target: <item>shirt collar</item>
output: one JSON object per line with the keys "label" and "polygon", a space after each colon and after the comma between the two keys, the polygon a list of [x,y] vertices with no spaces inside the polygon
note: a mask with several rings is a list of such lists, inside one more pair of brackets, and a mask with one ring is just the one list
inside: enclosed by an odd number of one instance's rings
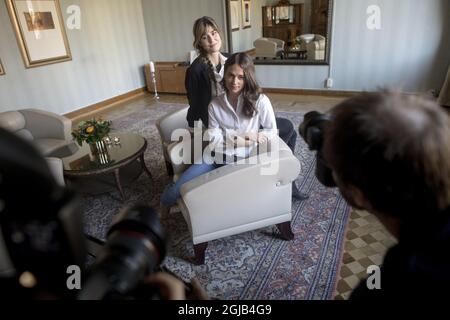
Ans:
{"label": "shirt collar", "polygon": [[238,102],[236,110],[236,112],[233,107],[229,101],[226,93],[224,93],[223,95],[224,103],[225,101],[225,106],[237,117],[242,111],[243,97],[242,93],[240,94],[238,98]]}

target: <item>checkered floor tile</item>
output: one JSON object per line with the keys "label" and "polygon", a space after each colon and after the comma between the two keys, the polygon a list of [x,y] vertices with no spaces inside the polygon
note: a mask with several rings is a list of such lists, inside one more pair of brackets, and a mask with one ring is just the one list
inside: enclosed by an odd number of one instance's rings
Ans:
{"label": "checkered floor tile", "polygon": [[344,300],[348,299],[352,291],[359,283],[363,279],[367,278],[367,268],[371,265],[381,265],[384,256],[387,250],[395,244],[395,240],[378,220],[376,217],[364,211],[353,210],[348,225],[340,273],[336,290],[335,300]]}

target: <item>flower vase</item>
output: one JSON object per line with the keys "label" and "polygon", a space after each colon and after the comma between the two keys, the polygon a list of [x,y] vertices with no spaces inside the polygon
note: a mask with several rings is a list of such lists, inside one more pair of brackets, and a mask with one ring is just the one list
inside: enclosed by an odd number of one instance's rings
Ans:
{"label": "flower vase", "polygon": [[97,154],[107,152],[107,150],[105,142],[102,140],[91,143],[89,143],[90,149],[92,154]]}
{"label": "flower vase", "polygon": [[89,144],[91,151],[92,154],[100,164],[105,164],[109,163],[110,159],[110,158],[106,144],[103,140],[99,140],[101,141],[97,141],[94,143]]}

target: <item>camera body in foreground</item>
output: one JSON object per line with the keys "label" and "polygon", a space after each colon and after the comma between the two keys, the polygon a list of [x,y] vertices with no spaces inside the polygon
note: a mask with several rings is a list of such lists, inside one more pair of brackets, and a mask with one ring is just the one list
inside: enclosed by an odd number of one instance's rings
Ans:
{"label": "camera body in foreground", "polygon": [[[150,207],[143,205],[136,205],[122,210],[108,232],[107,240],[93,265],[85,273],[86,257],[86,239],[83,232],[82,217],[80,206],[81,199],[72,191],[57,184],[45,160],[34,147],[14,134],[0,128],[0,291],[0,295],[7,298],[54,299],[92,299],[125,298],[133,297],[146,276],[157,270],[165,256],[167,238],[156,212]],[[70,275],[66,270],[71,266],[78,266],[81,271],[81,290],[72,290],[68,287],[67,280]],[[155,292],[146,288],[145,293],[141,290],[138,294],[155,297]]]}

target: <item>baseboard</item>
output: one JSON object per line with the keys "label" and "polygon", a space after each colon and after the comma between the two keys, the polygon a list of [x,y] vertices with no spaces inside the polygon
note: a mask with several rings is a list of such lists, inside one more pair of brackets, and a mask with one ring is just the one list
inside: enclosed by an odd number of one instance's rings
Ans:
{"label": "baseboard", "polygon": [[355,91],[346,91],[328,90],[324,90],[302,89],[295,89],[275,88],[263,88],[263,92],[268,93],[282,94],[301,95],[313,95],[317,96],[340,97],[352,97],[359,94],[363,92]]}
{"label": "baseboard", "polygon": [[89,106],[73,111],[64,115],[66,117],[72,120],[89,114],[98,112],[105,109],[112,107],[118,104],[123,103],[141,96],[147,92],[146,87],[142,87],[124,94],[111,98]]}

